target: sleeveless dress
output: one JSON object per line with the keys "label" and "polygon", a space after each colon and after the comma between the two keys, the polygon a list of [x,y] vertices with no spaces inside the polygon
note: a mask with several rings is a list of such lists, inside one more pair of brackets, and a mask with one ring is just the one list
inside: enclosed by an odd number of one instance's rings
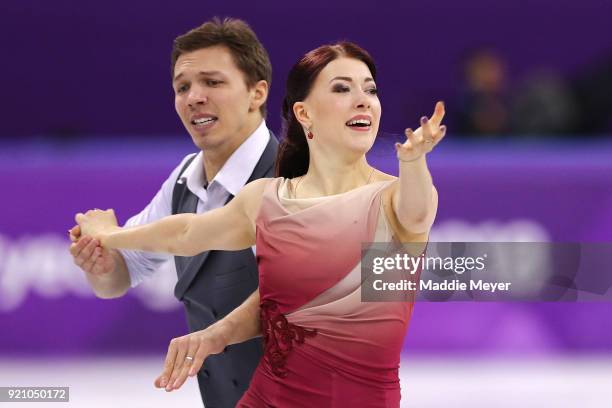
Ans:
{"label": "sleeveless dress", "polygon": [[331,407],[397,408],[400,404],[399,363],[401,350],[413,306],[411,302],[361,302],[361,278],[360,265],[362,242],[389,242],[393,239],[381,205],[381,193],[392,181],[375,182],[341,194],[316,198],[300,199],[290,198],[288,179],[275,178],[266,186],[256,224],[256,239],[264,355],[257,368],[247,391],[237,405],[242,408]]}

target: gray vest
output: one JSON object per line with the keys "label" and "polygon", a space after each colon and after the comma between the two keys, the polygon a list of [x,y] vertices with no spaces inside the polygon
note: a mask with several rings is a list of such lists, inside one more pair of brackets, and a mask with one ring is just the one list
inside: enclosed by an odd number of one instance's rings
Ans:
{"label": "gray vest", "polygon": [[[236,251],[208,251],[192,257],[175,257],[178,280],[175,290],[175,296],[184,303],[190,332],[202,330],[222,318],[236,308],[258,287],[258,272],[256,260],[251,249]],[[201,394],[206,408],[233,408],[248,388],[251,378],[261,358],[263,349],[260,337],[243,343],[229,346],[222,353],[209,356],[197,376]],[[189,191],[182,174],[193,158],[193,156],[184,166],[174,187],[172,201],[172,214],[196,212],[198,197]],[[249,182],[259,178],[274,176],[274,167],[278,143],[271,131],[270,141],[250,177]]]}

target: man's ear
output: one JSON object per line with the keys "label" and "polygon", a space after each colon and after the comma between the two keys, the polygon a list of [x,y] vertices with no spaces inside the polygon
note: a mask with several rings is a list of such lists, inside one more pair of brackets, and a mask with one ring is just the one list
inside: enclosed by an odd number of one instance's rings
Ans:
{"label": "man's ear", "polygon": [[260,80],[250,89],[251,97],[250,105],[249,107],[249,111],[258,111],[262,105],[266,102],[268,96],[269,90],[269,86],[266,80]]}

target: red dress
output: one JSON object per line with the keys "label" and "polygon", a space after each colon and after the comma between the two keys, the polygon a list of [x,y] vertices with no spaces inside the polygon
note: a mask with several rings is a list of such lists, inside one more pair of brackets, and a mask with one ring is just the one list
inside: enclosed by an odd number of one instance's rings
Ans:
{"label": "red dress", "polygon": [[276,407],[280,408],[369,407],[400,407],[399,363],[401,350],[413,304],[404,302],[361,302],[361,283],[360,262],[362,242],[389,242],[392,238],[381,207],[381,193],[390,182],[372,183],[342,194],[310,199],[289,199],[288,180],[277,177],[266,186],[257,222],[257,257],[259,268],[262,330],[264,338],[264,356],[256,370],[249,388],[237,406],[245,408]]}

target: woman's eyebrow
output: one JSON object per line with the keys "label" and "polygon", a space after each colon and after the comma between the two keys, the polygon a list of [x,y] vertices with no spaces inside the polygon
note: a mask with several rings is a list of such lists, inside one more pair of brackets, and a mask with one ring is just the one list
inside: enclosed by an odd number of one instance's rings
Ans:
{"label": "woman's eyebrow", "polygon": [[[333,78],[328,82],[331,82],[335,80],[343,80],[348,82],[352,82],[353,81],[352,78],[343,76],[338,76]],[[373,78],[369,77],[368,77],[363,81],[366,82],[373,82]]]}

